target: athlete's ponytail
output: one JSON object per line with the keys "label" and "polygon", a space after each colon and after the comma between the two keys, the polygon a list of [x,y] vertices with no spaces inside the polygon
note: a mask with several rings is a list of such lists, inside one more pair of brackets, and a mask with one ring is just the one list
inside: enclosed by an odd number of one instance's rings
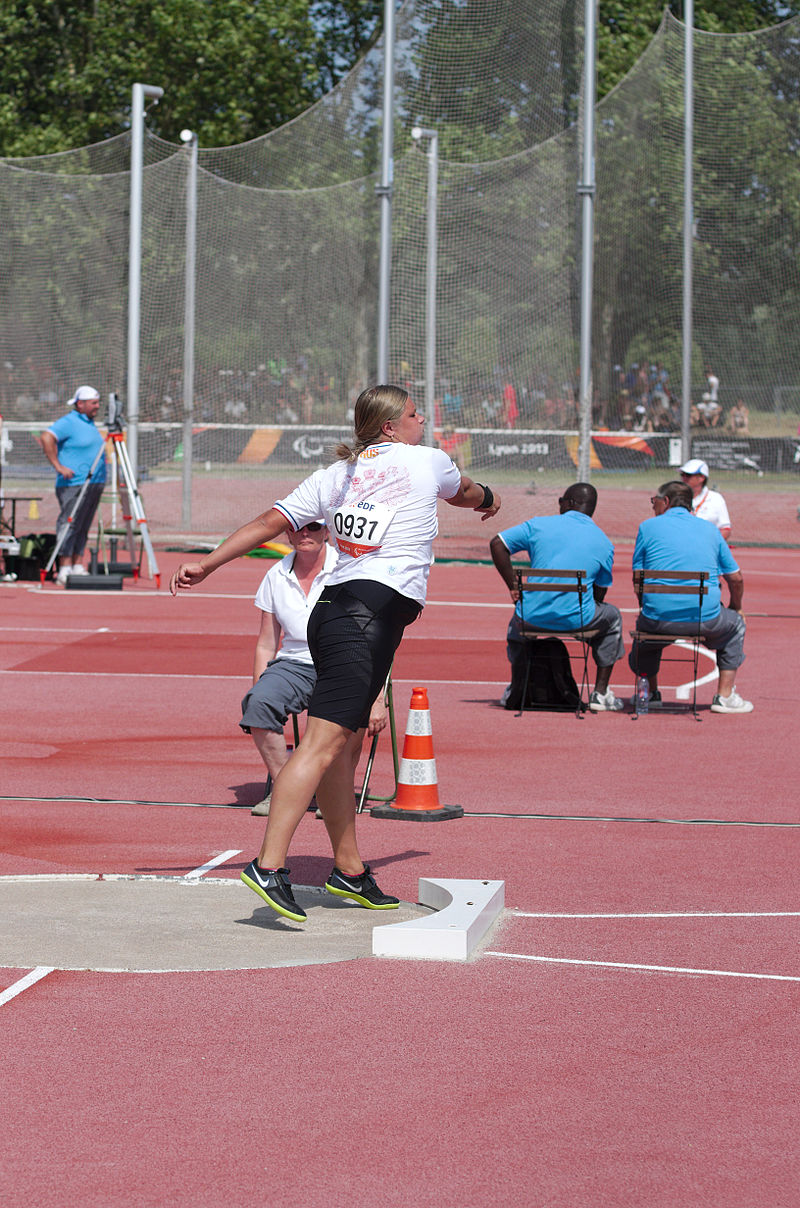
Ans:
{"label": "athlete's ponytail", "polygon": [[345,442],[340,443],[335,450],[336,457],[341,460],[354,461],[363,450],[385,438],[382,429],[386,422],[399,420],[402,416],[409,396],[403,388],[395,385],[377,385],[364,390],[357,399],[354,410],[354,441],[352,445]]}

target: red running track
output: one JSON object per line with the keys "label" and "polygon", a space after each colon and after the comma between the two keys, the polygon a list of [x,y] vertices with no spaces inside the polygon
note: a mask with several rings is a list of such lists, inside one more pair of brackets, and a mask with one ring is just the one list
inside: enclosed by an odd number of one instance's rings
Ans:
{"label": "red running track", "polygon": [[[246,1195],[335,1208],[368,1197],[386,1205],[477,1205],[498,1197],[532,1205],[790,1204],[797,1187],[795,1018],[800,987],[796,874],[800,828],[794,783],[798,554],[739,550],[747,587],[748,655],[738,686],[757,706],[747,718],[710,715],[711,683],[701,687],[702,722],[678,713],[659,716],[527,714],[518,719],[495,705],[506,678],[503,638],[509,608],[492,568],[435,566],[428,609],[404,642],[394,672],[400,738],[413,682],[428,686],[441,800],[463,804],[468,817],[436,826],[361,819],[363,847],[386,888],[414,901],[419,876],[502,878],[509,911],[482,954],[464,966],[373,959],[301,968],[152,975],[54,971],[0,1006],[7,1043],[2,1151],[6,1198],[15,1205],[55,1196],[86,1205],[222,1204]],[[241,850],[217,872],[235,877],[258,845],[262,825],[248,813],[263,784],[256,756],[236,724],[256,629],[251,597],[265,565],[243,561],[177,601],[141,585],[98,595],[14,586],[0,593],[3,785],[0,791],[0,874],[111,872],[182,874],[223,850]],[[322,826],[309,816],[300,827],[291,861],[295,880],[320,884],[330,867]],[[610,600],[633,609],[624,549]],[[0,969],[0,991],[18,984],[28,969]],[[375,792],[389,781],[385,742],[374,775]],[[611,683],[628,695],[629,673],[620,665]]]}

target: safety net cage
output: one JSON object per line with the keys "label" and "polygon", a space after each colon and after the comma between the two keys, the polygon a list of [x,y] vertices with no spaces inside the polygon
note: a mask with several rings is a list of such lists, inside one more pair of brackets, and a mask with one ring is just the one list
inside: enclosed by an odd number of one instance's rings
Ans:
{"label": "safety net cage", "polygon": [[[359,389],[375,380],[379,273],[383,45],[380,39],[338,86],[293,122],[242,145],[197,150],[193,397],[184,399],[185,315],[190,150],[144,131],[138,465],[150,482],[148,509],[153,533],[222,534],[329,458],[331,446],[346,433]],[[430,144],[411,135],[414,125],[437,131],[435,422],[426,439],[439,442],[472,475],[505,487],[507,525],[531,513],[530,489],[576,476],[579,399],[580,175],[583,6],[572,0],[417,0],[397,10],[389,343],[390,375],[423,402],[428,330]],[[692,453],[709,461],[722,481],[783,480],[797,473],[800,396],[796,319],[800,307],[798,142],[800,19],[756,33],[729,36],[694,32],[694,215],[692,316]],[[592,340],[592,472],[667,478],[679,457],[682,330],[684,141],[684,26],[667,13],[642,58],[596,109],[596,190]],[[83,381],[126,398],[131,138],[126,132],[101,144],[45,157],[0,159],[0,385],[5,483],[49,472],[35,437]],[[487,540],[470,515],[444,508],[439,550],[470,554]],[[192,516],[182,515],[179,488],[187,423],[192,429]]]}

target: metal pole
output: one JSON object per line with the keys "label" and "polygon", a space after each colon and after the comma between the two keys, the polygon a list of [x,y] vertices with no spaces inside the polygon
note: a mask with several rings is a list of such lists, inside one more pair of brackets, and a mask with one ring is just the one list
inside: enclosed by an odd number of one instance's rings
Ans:
{"label": "metal pole", "polygon": [[159,100],[163,95],[162,88],[134,82],[132,90],[131,129],[131,163],[129,241],[128,351],[127,364],[127,407],[129,454],[134,475],[137,467],[139,408],[139,345],[141,278],[143,140],[144,98]]}
{"label": "metal pole", "polygon": [[426,257],[425,358],[424,374],[425,378],[425,410],[428,441],[432,446],[435,442],[435,384],[436,362],[436,298],[437,252],[438,152],[438,134],[436,130],[415,126],[410,133],[415,142],[425,137],[429,140],[426,209]]}
{"label": "metal pole", "polygon": [[186,207],[185,296],[183,383],[182,478],[182,525],[184,532],[190,531],[192,522],[192,486],[194,363],[197,201],[198,137],[190,130],[183,130],[180,137],[189,150],[189,168],[187,182]]}
{"label": "metal pole", "polygon": [[694,0],[684,0],[685,41],[684,98],[684,211],[683,234],[683,282],[682,371],[681,432],[681,465],[689,458],[691,445],[690,426],[691,392],[693,259],[694,216],[693,209],[693,50]]}
{"label": "metal pole", "polygon": [[584,78],[583,97],[583,138],[582,175],[577,191],[582,200],[582,256],[580,310],[580,378],[578,474],[581,481],[588,482],[590,478],[592,405],[593,386],[592,379],[592,316],[594,201],[595,196],[594,125],[596,58],[596,0],[585,0]]}
{"label": "metal pole", "polygon": [[393,121],[395,13],[394,8],[395,0],[384,0],[384,65],[383,128],[381,182],[375,189],[380,202],[380,230],[377,372],[379,384],[388,382],[389,366],[390,274],[391,266],[391,206],[393,179]]}

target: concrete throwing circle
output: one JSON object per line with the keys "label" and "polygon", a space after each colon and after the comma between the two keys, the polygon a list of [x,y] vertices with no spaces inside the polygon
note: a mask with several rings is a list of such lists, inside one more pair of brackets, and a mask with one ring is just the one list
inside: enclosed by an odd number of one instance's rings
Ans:
{"label": "concrete throwing circle", "polygon": [[373,911],[330,895],[321,888],[292,886],[297,901],[308,913],[308,922],[299,925],[278,915],[241,882],[233,879],[157,879],[138,878],[52,879],[35,877],[2,882],[3,910],[0,925],[0,966],[22,968],[41,966],[72,970],[151,972],[232,970],[330,963],[372,956],[372,928],[406,921],[435,913],[424,907],[402,902],[397,910]]}

